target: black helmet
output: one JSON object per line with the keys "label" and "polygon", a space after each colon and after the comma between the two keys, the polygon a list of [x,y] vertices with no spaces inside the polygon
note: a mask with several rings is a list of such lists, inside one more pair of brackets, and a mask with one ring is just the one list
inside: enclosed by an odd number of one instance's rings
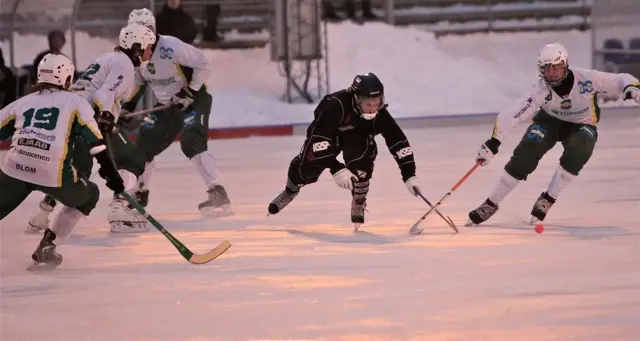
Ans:
{"label": "black helmet", "polygon": [[357,75],[354,79],[349,91],[354,94],[353,101],[353,107],[356,112],[359,112],[361,117],[367,120],[375,118],[379,110],[385,107],[384,98],[384,90],[383,85],[377,76],[372,73],[367,73],[365,74]]}
{"label": "black helmet", "polygon": [[355,95],[363,97],[380,97],[384,95],[384,88],[382,83],[378,77],[374,74],[369,72],[364,74],[358,75],[355,77],[350,88],[350,89]]}

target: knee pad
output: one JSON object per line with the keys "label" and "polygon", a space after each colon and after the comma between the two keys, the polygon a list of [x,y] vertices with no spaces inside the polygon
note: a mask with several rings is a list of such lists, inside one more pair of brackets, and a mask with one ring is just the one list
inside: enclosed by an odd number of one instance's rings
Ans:
{"label": "knee pad", "polygon": [[521,141],[514,150],[511,158],[504,168],[507,173],[518,180],[526,180],[527,176],[533,172],[536,169],[540,159],[547,150],[544,142],[547,133],[545,129],[537,125],[532,125],[527,132]]}
{"label": "knee pad", "polygon": [[368,194],[369,188],[369,184],[370,184],[369,180],[361,180],[359,179],[358,181],[354,182],[354,187],[352,191],[352,195],[355,196],[365,196]]}
{"label": "knee pad", "polygon": [[185,129],[182,134],[180,141],[181,149],[183,153],[186,157],[190,159],[195,156],[207,150],[207,146],[208,138],[206,130],[204,127],[193,126],[188,129]]}
{"label": "knee pad", "polygon": [[80,207],[76,207],[76,209],[83,213],[87,217],[96,206],[99,199],[99,188],[95,183],[88,181],[87,183],[88,197],[87,201],[82,205]]}
{"label": "knee pad", "polygon": [[564,145],[565,149],[560,159],[560,165],[569,173],[577,176],[581,170],[589,160],[593,152],[597,138],[597,134],[594,128],[586,126],[582,126],[580,130],[570,137],[568,142]]}

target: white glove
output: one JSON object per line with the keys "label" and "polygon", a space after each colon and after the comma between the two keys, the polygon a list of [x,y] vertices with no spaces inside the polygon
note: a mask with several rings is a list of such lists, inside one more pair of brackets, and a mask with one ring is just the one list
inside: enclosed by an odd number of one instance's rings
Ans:
{"label": "white glove", "polygon": [[335,183],[340,187],[344,189],[353,190],[353,181],[357,181],[357,177],[346,168],[344,168],[333,175]]}
{"label": "white glove", "polygon": [[490,161],[493,157],[494,155],[490,149],[484,144],[483,144],[478,151],[477,157],[476,158],[476,162],[481,162],[481,166],[486,166]]}
{"label": "white glove", "polygon": [[635,100],[639,105],[640,103],[640,89],[634,86],[629,86],[625,91],[623,97],[623,99],[631,99]]}
{"label": "white glove", "polygon": [[413,176],[406,181],[405,184],[409,192],[412,196],[417,196],[420,191],[420,182],[417,176]]}

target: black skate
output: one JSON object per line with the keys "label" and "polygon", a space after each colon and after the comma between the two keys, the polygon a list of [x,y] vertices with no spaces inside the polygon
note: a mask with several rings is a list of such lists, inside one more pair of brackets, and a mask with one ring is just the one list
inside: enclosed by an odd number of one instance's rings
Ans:
{"label": "black skate", "polygon": [[233,214],[230,204],[230,200],[225,189],[222,185],[216,185],[207,191],[209,197],[208,200],[203,202],[198,205],[198,208],[203,216],[217,217],[221,217],[228,216]]}
{"label": "black skate", "polygon": [[[269,214],[277,214],[289,204],[299,193],[300,187],[287,185],[284,191],[283,191],[274,199],[272,201],[268,206],[268,210]],[[291,187],[296,187],[293,191]]]}
{"label": "black skate", "polygon": [[44,233],[43,237],[35,251],[32,253],[32,257],[33,263],[29,268],[29,270],[33,270],[39,268],[46,268],[51,269],[55,268],[61,264],[62,260],[62,256],[56,252],[56,245],[52,243],[56,239],[56,234],[48,228],[47,228]]}
{"label": "black skate", "polygon": [[354,225],[354,232],[357,232],[359,228],[364,222],[364,215],[366,208],[366,196],[357,195],[352,197],[351,210],[351,220]]}
{"label": "black skate", "polygon": [[549,210],[555,202],[556,200],[547,194],[547,192],[543,192],[540,196],[535,203],[533,208],[531,212],[532,217],[529,224],[534,224],[539,221],[543,221],[545,218]]}
{"label": "black skate", "polygon": [[488,199],[477,208],[468,214],[469,219],[465,225],[466,226],[472,226],[477,225],[487,220],[496,213],[498,209],[498,205],[497,205],[490,200]]}

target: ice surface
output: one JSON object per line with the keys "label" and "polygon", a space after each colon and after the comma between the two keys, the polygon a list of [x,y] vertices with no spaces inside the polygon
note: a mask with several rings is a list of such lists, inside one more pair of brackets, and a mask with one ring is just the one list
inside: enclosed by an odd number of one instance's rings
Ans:
{"label": "ice surface", "polygon": [[[489,166],[477,170],[440,209],[452,217],[462,231],[456,236],[435,214],[426,218],[424,235],[409,236],[408,229],[427,209],[421,201],[408,195],[394,161],[381,143],[366,218],[360,233],[353,234],[349,221],[350,195],[336,187],[329,175],[323,175],[317,184],[304,188],[292,204],[276,216],[265,217],[267,204],[284,186],[288,162],[299,150],[302,136],[212,141],[208,144],[217,157],[223,181],[235,207],[236,215],[218,220],[201,219],[195,206],[206,197],[202,182],[176,143],[158,158],[148,210],[195,252],[204,252],[226,238],[234,244],[228,252],[210,264],[196,267],[183,260],[163,236],[155,231],[139,236],[110,235],[105,218],[110,195],[98,178],[103,195],[94,213],[80,223],[75,232],[59,249],[66,259],[56,271],[33,273],[24,271],[39,237],[23,235],[23,228],[41,195],[35,193],[1,223],[1,340],[97,341],[188,340],[436,340],[459,341],[482,340],[527,340],[636,341],[640,332],[639,184],[640,118],[603,118],[597,148],[589,164],[560,198],[547,217],[545,233],[539,235],[524,223],[537,196],[546,189],[563,149],[558,145],[541,161],[537,171],[505,200],[496,216],[483,227],[463,228],[467,213],[486,198],[524,127],[513,133]],[[477,147],[490,134],[490,125],[406,131],[417,156],[418,173],[426,196],[435,203],[472,165]]]}

